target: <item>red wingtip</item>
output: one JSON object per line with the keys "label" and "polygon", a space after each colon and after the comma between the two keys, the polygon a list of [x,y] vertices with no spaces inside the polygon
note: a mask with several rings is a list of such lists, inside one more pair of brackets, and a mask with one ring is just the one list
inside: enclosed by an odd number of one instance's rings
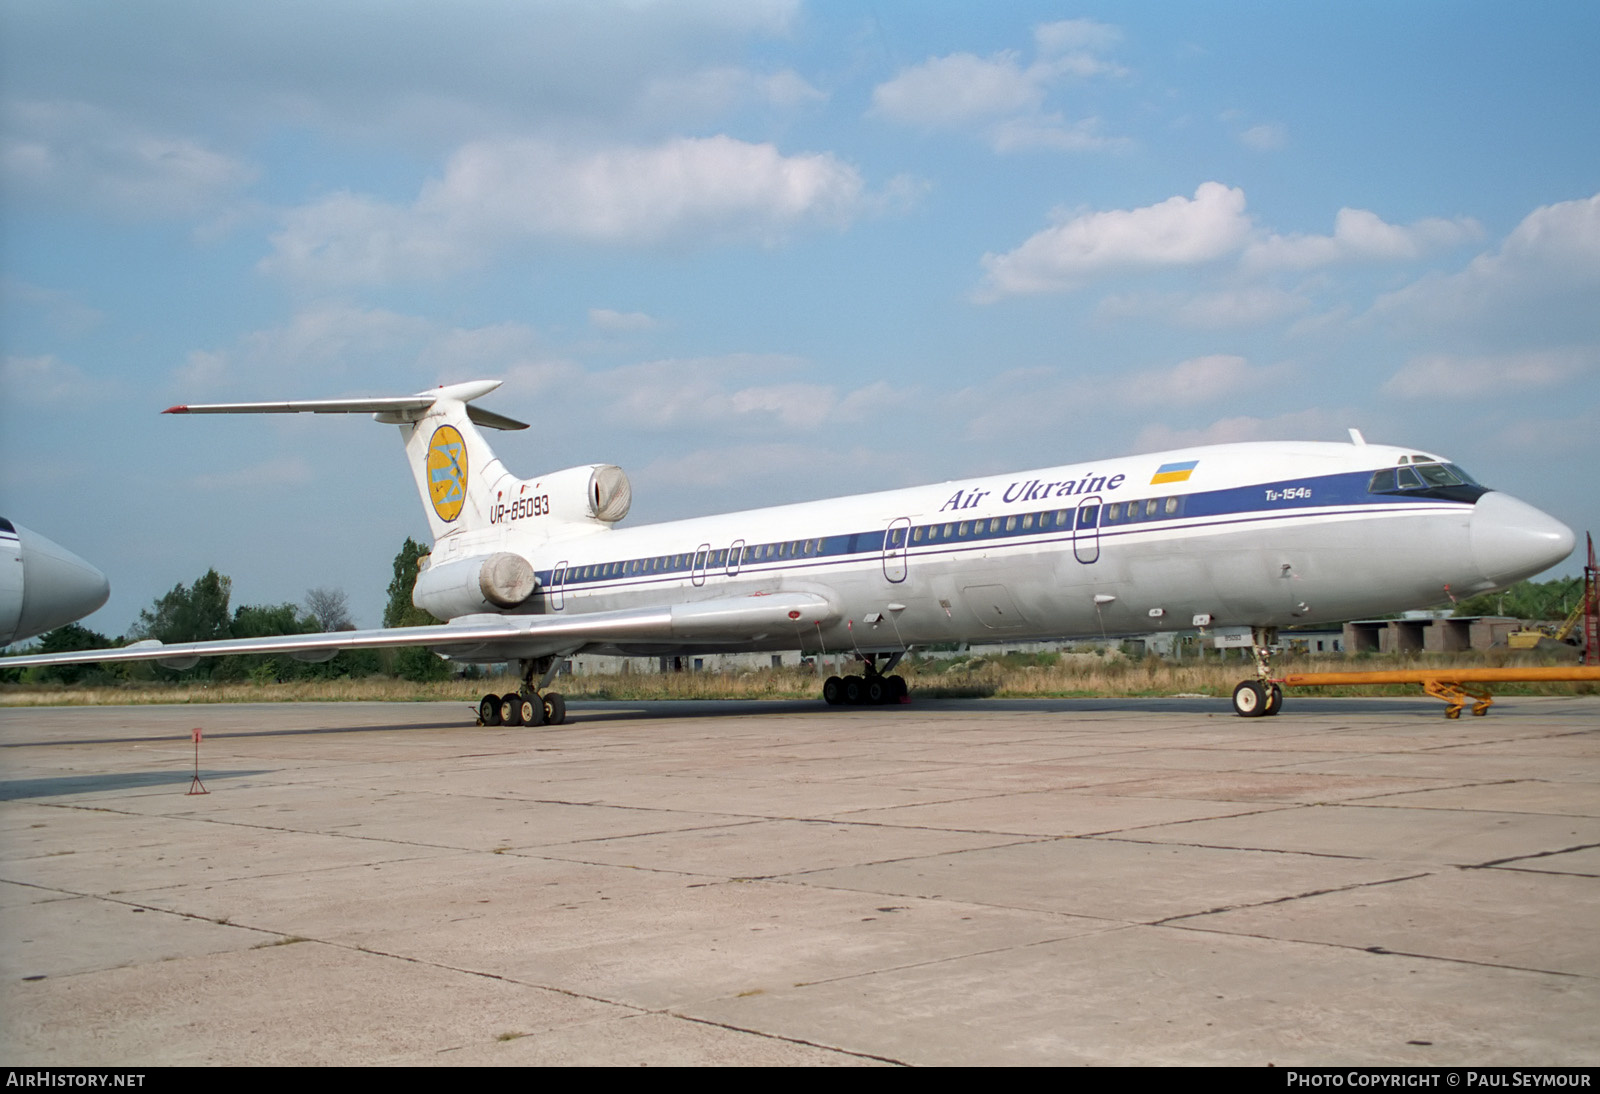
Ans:
{"label": "red wingtip", "polygon": [[188,413],[190,409],[186,405],[174,405],[161,412],[167,414]]}

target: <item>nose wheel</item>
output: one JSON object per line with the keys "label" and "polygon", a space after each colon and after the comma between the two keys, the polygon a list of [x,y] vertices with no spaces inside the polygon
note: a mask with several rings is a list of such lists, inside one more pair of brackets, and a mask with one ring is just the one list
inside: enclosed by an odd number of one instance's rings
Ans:
{"label": "nose wheel", "polygon": [[1270,680],[1270,663],[1271,647],[1276,637],[1276,628],[1252,628],[1252,648],[1256,663],[1256,679],[1240,682],[1233,691],[1232,701],[1235,713],[1242,717],[1264,717],[1277,715],[1282,706],[1282,692],[1279,685]]}
{"label": "nose wheel", "polygon": [[1255,681],[1245,681],[1238,684],[1233,693],[1233,706],[1236,714],[1242,717],[1261,717],[1275,715],[1282,706],[1282,690],[1276,683]]}

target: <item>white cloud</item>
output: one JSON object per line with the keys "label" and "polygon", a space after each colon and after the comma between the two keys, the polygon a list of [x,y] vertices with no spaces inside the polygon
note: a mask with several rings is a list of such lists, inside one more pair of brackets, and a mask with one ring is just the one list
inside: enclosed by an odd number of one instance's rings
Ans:
{"label": "white cloud", "polygon": [[0,307],[22,311],[38,316],[59,333],[68,336],[79,336],[102,325],[106,317],[104,312],[86,304],[74,293],[44,288],[7,276],[0,276]]}
{"label": "white cloud", "polygon": [[1253,368],[1244,357],[1233,355],[1214,354],[1185,360],[1170,368],[1145,371],[1128,376],[1118,386],[1122,400],[1129,405],[1167,404],[1188,407],[1243,392],[1276,381],[1287,371],[1280,367]]}
{"label": "white cloud", "polygon": [[990,131],[991,143],[996,151],[1006,152],[1031,148],[1049,148],[1067,151],[1083,151],[1126,145],[1125,139],[1103,136],[1098,118],[1088,118],[1068,124],[1059,113],[1006,119],[995,124]]}
{"label": "white cloud", "polygon": [[1121,74],[1124,70],[1098,56],[1120,38],[1116,29],[1086,20],[1071,20],[1035,27],[1036,58],[1026,65],[1018,51],[1003,51],[984,57],[962,52],[936,57],[905,69],[874,89],[871,114],[887,120],[928,130],[948,129],[974,131],[1001,152],[1037,147],[1080,150],[1123,144],[1101,135],[1097,119],[1068,122],[1060,111],[1045,110],[1046,98],[1066,81]]}
{"label": "white cloud", "polygon": [[1121,32],[1115,27],[1086,19],[1074,19],[1039,25],[1034,29],[1034,39],[1040,54],[1047,56],[1071,56],[1084,52],[1104,52],[1121,41]]}
{"label": "white cloud", "polygon": [[1135,409],[1144,420],[1149,417],[1148,408],[1159,406],[1196,407],[1250,392],[1264,393],[1290,372],[1285,365],[1254,367],[1242,356],[1215,354],[1186,359],[1169,367],[1125,372],[1115,376],[1085,376],[1082,372],[1046,367],[1011,369],[976,387],[962,389],[944,398],[943,405],[952,419],[966,421],[966,435],[974,441],[993,442],[1058,430],[1061,422],[1083,418],[1085,389],[1093,390],[1099,416]]}
{"label": "white cloud", "polygon": [[871,467],[879,482],[898,483],[921,468],[906,466],[910,463],[900,451],[876,451],[856,446],[778,442],[714,445],[644,463],[634,474],[636,509],[644,505],[666,505],[681,510],[726,512],[733,504],[759,506],[818,499],[860,490],[860,468]]}
{"label": "white cloud", "polygon": [[764,74],[738,66],[713,66],[682,75],[663,76],[648,83],[640,95],[641,113],[648,117],[712,117],[750,105],[756,105],[788,110],[826,101],[829,96],[790,68]]}
{"label": "white cloud", "polygon": [[630,427],[668,430],[697,427],[769,429],[774,426],[809,434],[829,421],[839,400],[835,388],[806,381],[812,370],[804,359],[772,355],[736,354],[723,357],[653,361],[590,374],[587,384],[598,404],[607,408],[607,417]]}
{"label": "white cloud", "polygon": [[659,326],[658,321],[649,315],[641,312],[621,312],[610,309],[592,308],[588,312],[588,320],[591,326],[603,330],[624,332],[649,330]]}
{"label": "white cloud", "polygon": [[26,102],[13,104],[5,110],[0,141],[0,175],[7,188],[39,200],[86,205],[127,219],[188,218],[211,212],[257,177],[255,167],[184,137],[148,131],[101,108],[77,102]]}
{"label": "white cloud", "polygon": [[830,154],[782,155],[774,146],[718,137],[674,139],[651,147],[623,146],[584,152],[532,140],[480,141],[464,146],[452,156],[443,177],[426,182],[415,202],[405,207],[343,192],[290,212],[273,240],[274,252],[261,263],[264,270],[311,282],[368,283],[447,274],[478,266],[503,247],[551,239],[624,246],[645,246],[751,240],[772,244],[801,228],[844,226],[868,205],[858,171]]}
{"label": "white cloud", "polygon": [[1217,420],[1198,428],[1175,428],[1162,423],[1149,425],[1139,433],[1132,451],[1149,452],[1203,445],[1269,440],[1347,440],[1347,425],[1357,420],[1358,415],[1347,409],[1311,408],[1270,417],[1236,416]]}
{"label": "white cloud", "polygon": [[1245,267],[1260,269],[1306,269],[1340,262],[1361,261],[1389,262],[1413,260],[1480,237],[1483,229],[1469,217],[1452,220],[1428,217],[1409,226],[1390,225],[1368,210],[1340,208],[1332,236],[1270,234],[1249,247],[1244,256]]}
{"label": "white cloud", "polygon": [[[507,3],[502,0],[450,5],[409,2],[383,4],[380,16],[364,5],[285,3],[243,17],[230,5],[182,1],[147,5],[105,5],[90,13],[55,5],[5,13],[7,90],[50,88],[55,95],[115,105],[130,118],[182,117],[235,134],[320,131],[333,145],[402,148],[404,156],[456,146],[468,136],[541,130],[586,133],[591,139],[634,122],[643,88],[786,44],[801,10],[796,0],[686,0],[609,3]],[[777,98],[787,93],[780,80],[764,93]]]}
{"label": "white cloud", "polygon": [[1382,386],[1384,392],[1402,397],[1432,400],[1454,400],[1509,397],[1529,390],[1538,391],[1578,381],[1587,373],[1600,372],[1600,349],[1590,347],[1477,356],[1435,354],[1420,356],[1409,361]]}
{"label": "white cloud", "polygon": [[1248,148],[1258,151],[1268,151],[1282,148],[1287,142],[1287,130],[1283,125],[1276,123],[1265,123],[1249,127],[1239,134],[1239,141]]}
{"label": "white cloud", "polygon": [[1059,223],[1034,235],[1015,250],[1004,254],[986,254],[981,261],[985,272],[984,294],[991,298],[1003,295],[1073,290],[1098,277],[1133,270],[1196,265],[1222,258],[1240,249],[1252,229],[1242,190],[1207,181],[1198,188],[1192,200],[1178,195],[1158,204],[1134,209],[1085,213],[1059,219]]}
{"label": "white cloud", "polygon": [[625,432],[690,430],[703,435],[810,434],[878,412],[892,391],[881,382],[844,392],[816,378],[816,367],[804,358],[769,354],[732,354],[714,357],[656,360],[595,371],[563,357],[532,328],[515,321],[462,329],[384,310],[325,304],[303,310],[282,326],[248,333],[230,347],[194,351],[173,378],[181,397],[192,402],[196,392],[226,392],[229,398],[303,398],[343,394],[404,394],[447,381],[504,378],[503,405],[536,407],[547,432],[579,419],[589,427],[614,426]]}
{"label": "white cloud", "polygon": [[1036,108],[1043,101],[1044,87],[1039,78],[1023,69],[1016,52],[1004,52],[985,59],[964,52],[931,59],[902,73],[873,89],[873,113],[894,121],[931,128],[962,125]]}
{"label": "white cloud", "polygon": [[33,356],[8,356],[0,361],[0,390],[9,404],[36,405],[93,399],[103,394],[78,367],[60,360],[52,354]]}
{"label": "white cloud", "polygon": [[1600,337],[1600,309],[1595,306],[1600,293],[1600,195],[1536,208],[1508,236],[1497,251],[1477,256],[1463,271],[1449,275],[1431,274],[1407,287],[1379,298],[1372,312],[1410,324],[1477,336],[1487,331],[1524,340],[1531,331],[1547,341],[1580,341]]}
{"label": "white cloud", "polygon": [[[232,348],[193,350],[172,376],[176,392],[190,400],[198,393],[226,391],[239,397],[254,394],[272,398],[310,397],[335,393],[349,376],[377,372],[386,376],[415,361],[418,349],[435,330],[429,321],[381,309],[365,309],[341,303],[320,303],[299,311],[284,325],[245,333]],[[407,391],[415,372],[407,372],[400,392]]]}

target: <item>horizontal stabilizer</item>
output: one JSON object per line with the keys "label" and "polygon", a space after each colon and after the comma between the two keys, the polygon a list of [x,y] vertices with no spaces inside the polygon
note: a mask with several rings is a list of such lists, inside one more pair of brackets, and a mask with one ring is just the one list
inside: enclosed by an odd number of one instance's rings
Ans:
{"label": "horizontal stabilizer", "polygon": [[[206,404],[181,404],[170,407],[162,413],[175,414],[254,414],[299,413],[338,414],[371,413],[383,416],[381,420],[394,424],[418,420],[440,398],[451,398],[467,403],[499,387],[500,381],[473,381],[438,388],[408,396],[366,398]],[[502,430],[528,429],[528,424],[481,408],[468,406],[468,416],[477,425]]]}

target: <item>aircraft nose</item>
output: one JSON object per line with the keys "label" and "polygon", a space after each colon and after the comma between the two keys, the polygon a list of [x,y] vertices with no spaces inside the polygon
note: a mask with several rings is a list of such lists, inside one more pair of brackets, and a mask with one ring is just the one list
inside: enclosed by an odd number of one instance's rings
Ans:
{"label": "aircraft nose", "polygon": [[1559,562],[1571,553],[1576,541],[1574,532],[1561,522],[1528,504],[1506,494],[1492,491],[1479,498],[1470,520],[1470,538],[1472,555],[1480,573],[1497,588],[1538,573]]}
{"label": "aircraft nose", "polygon": [[20,541],[23,567],[23,600],[16,630],[18,637],[37,635],[74,621],[96,610],[106,602],[110,593],[109,582],[102,572],[74,554],[45,537],[18,526],[16,530]]}

